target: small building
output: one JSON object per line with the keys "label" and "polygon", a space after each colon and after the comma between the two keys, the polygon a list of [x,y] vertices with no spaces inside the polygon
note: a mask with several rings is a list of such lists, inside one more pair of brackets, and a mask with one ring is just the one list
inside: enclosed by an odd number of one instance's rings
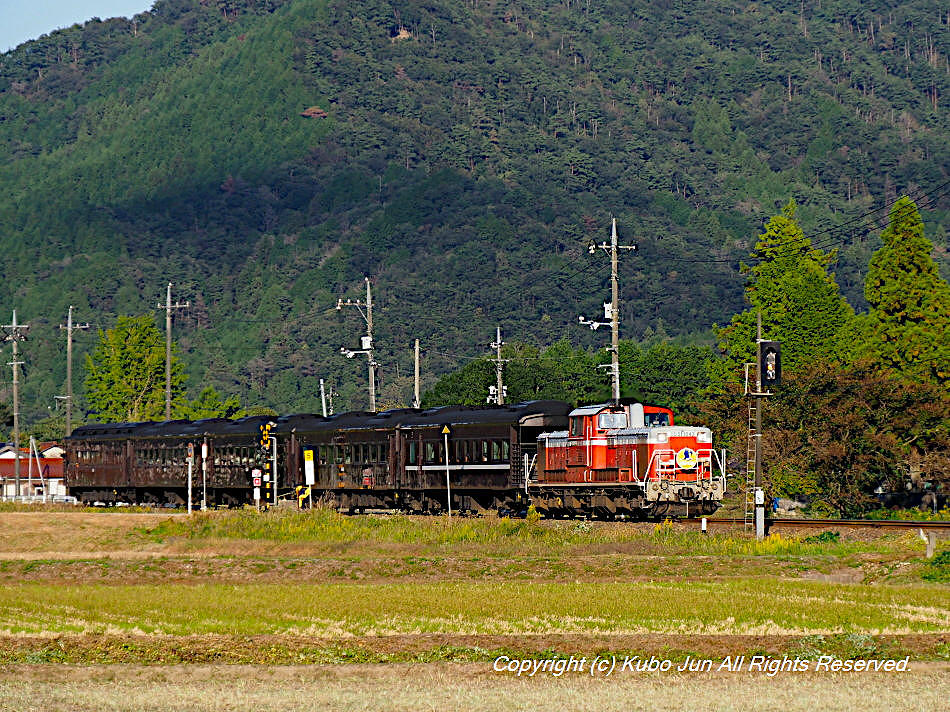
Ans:
{"label": "small building", "polygon": [[62,497],[66,495],[64,476],[63,448],[54,442],[37,443],[38,459],[26,448],[19,448],[20,465],[19,492],[17,490],[16,465],[15,461],[17,452],[12,444],[4,444],[0,449],[0,498],[6,501],[21,497],[32,500],[53,497]]}

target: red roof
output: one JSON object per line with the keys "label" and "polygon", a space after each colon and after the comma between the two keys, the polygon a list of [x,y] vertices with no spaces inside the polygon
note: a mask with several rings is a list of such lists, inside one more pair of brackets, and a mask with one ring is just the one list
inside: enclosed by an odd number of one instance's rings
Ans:
{"label": "red roof", "polygon": [[[40,458],[39,462],[42,470],[42,474],[44,478],[63,478],[63,458]],[[15,458],[4,459],[0,459],[0,477],[5,478],[11,478],[15,477]],[[20,476],[21,480],[28,477],[30,472],[30,463],[28,458],[24,455],[20,460]],[[40,477],[37,471],[37,466],[35,458],[32,464],[33,478],[39,481]]]}

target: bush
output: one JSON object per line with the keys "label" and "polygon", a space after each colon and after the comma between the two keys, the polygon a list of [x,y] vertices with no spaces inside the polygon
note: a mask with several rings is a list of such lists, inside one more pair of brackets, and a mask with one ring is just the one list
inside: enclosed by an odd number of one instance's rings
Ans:
{"label": "bush", "polygon": [[942,552],[929,561],[925,570],[922,574],[922,578],[926,581],[940,583],[950,583],[950,550]]}

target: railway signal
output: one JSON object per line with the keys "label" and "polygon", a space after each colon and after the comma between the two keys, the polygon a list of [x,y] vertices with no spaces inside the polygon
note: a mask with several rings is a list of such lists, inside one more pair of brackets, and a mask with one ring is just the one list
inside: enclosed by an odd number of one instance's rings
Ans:
{"label": "railway signal", "polygon": [[259,450],[264,460],[263,468],[264,474],[264,501],[268,502],[272,499],[275,506],[277,502],[277,437],[272,434],[272,430],[277,424],[272,420],[260,426]]}
{"label": "railway signal", "polygon": [[270,454],[270,449],[271,431],[275,423],[269,420],[266,424],[262,424],[260,427],[259,449],[265,457]]}
{"label": "railway signal", "polygon": [[766,341],[760,340],[758,343],[758,354],[757,359],[758,367],[758,371],[761,376],[761,386],[764,389],[781,385],[781,357],[780,342],[774,341]]}
{"label": "railway signal", "polygon": [[[762,488],[762,459],[761,448],[762,426],[762,397],[773,395],[769,388],[781,385],[781,351],[780,342],[762,339],[762,319],[760,311],[757,316],[756,363],[746,364],[745,395],[750,396],[748,417],[749,427],[747,454],[745,516],[746,525],[750,524],[750,515],[753,515],[756,538],[763,539],[765,535],[765,521],[764,492]],[[749,369],[755,368],[755,381],[751,389]]]}

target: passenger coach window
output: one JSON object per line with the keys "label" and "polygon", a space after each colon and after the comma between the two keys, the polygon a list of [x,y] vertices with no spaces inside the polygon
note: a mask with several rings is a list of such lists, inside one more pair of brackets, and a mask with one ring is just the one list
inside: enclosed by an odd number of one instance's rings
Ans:
{"label": "passenger coach window", "polygon": [[502,461],[508,461],[510,457],[510,443],[506,440],[501,442],[501,457]]}
{"label": "passenger coach window", "polygon": [[496,462],[500,461],[501,457],[501,449],[499,441],[491,441],[491,458],[492,462]]}

